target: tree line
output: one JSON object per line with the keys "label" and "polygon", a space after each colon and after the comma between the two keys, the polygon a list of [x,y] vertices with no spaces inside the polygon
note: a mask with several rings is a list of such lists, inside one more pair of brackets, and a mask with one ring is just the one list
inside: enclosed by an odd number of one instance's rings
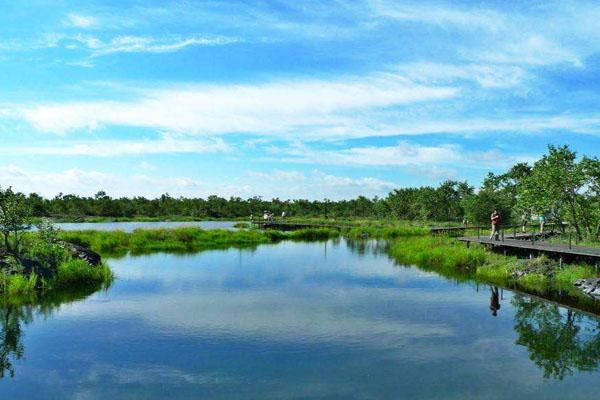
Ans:
{"label": "tree line", "polygon": [[254,197],[243,199],[239,197],[176,198],[166,194],[154,199],[141,197],[125,198],[113,198],[101,191],[92,197],[86,197],[62,193],[49,200],[36,194],[21,195],[35,217],[59,217],[73,219],[82,219],[92,216],[117,218],[152,217],[235,218],[262,215],[264,209],[279,215],[284,211],[287,215],[299,217],[344,218],[378,218],[408,220],[469,222],[473,224],[488,223],[491,210],[496,209],[501,213],[503,222],[517,224],[544,214],[546,221],[571,224],[579,238],[600,239],[600,159],[580,156],[566,146],[549,146],[546,154],[531,165],[526,163],[518,163],[503,174],[489,173],[478,189],[466,182],[447,180],[436,187],[428,186],[395,189],[384,198],[369,198],[362,196],[349,200],[281,200],[277,198],[270,200]]}

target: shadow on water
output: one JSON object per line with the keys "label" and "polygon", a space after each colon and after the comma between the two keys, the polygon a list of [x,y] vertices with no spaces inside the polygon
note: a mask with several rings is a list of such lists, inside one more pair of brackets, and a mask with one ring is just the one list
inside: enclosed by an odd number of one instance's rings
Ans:
{"label": "shadow on water", "polygon": [[23,358],[25,354],[25,348],[23,343],[24,327],[34,321],[34,316],[40,316],[44,318],[49,318],[60,309],[61,305],[81,300],[100,290],[106,290],[110,287],[105,284],[79,286],[68,290],[55,290],[34,300],[30,299],[27,303],[22,303],[0,299],[0,379],[15,376],[14,362]]}

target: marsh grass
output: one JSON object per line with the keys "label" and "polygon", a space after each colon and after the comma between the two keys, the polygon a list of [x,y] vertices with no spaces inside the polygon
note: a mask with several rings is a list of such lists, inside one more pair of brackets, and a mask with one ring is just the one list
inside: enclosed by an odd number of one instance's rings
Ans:
{"label": "marsh grass", "polygon": [[[480,246],[472,245],[469,249],[465,245],[450,238],[441,236],[424,236],[420,237],[407,237],[394,241],[390,247],[390,255],[400,263],[415,265],[423,269],[433,271],[450,278],[461,280],[472,279],[478,282],[508,287],[512,287],[534,293],[541,293],[565,291],[572,295],[580,295],[573,285],[577,279],[591,277],[595,275],[593,268],[588,265],[563,264],[560,268],[556,265],[553,269],[553,276],[538,272],[530,273],[518,278],[513,275],[514,271],[528,265],[528,261],[522,260],[512,256],[506,256],[491,252]],[[537,262],[546,262],[542,259]]]}
{"label": "marsh grass", "polygon": [[89,247],[93,250],[105,256],[120,257],[130,253],[136,255],[157,252],[187,253],[213,249],[221,249],[231,247],[245,248],[285,240],[311,241],[318,240],[325,240],[341,236],[337,229],[321,228],[307,229],[285,232],[273,230],[259,230],[255,229],[231,231],[218,229],[212,230],[205,230],[194,227],[185,227],[172,229],[141,229],[128,233],[120,231],[67,231],[61,233],[61,239]]}
{"label": "marsh grass", "polygon": [[110,285],[114,278],[112,271],[107,265],[103,264],[94,267],[90,267],[85,261],[77,259],[73,259],[59,265],[56,280],[53,285],[54,287],[61,288],[67,288],[73,286],[93,286],[98,284],[105,285]]}
{"label": "marsh grass", "polygon": [[344,231],[344,236],[354,239],[365,238],[390,239],[394,239],[408,237],[418,237],[427,235],[429,232],[427,228],[399,224],[401,225],[389,226],[363,226],[350,228]]}

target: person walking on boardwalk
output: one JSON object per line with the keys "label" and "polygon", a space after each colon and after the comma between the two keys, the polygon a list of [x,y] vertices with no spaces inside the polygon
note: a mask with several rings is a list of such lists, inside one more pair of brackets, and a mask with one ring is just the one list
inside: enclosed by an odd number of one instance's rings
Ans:
{"label": "person walking on boardwalk", "polygon": [[544,231],[545,220],[545,216],[543,213],[539,215],[540,231],[540,233],[543,233]]}
{"label": "person walking on boardwalk", "polygon": [[530,221],[530,216],[528,212],[524,212],[521,217],[521,229],[522,233],[526,233],[526,230],[529,219]]}
{"label": "person walking on boardwalk", "polygon": [[491,215],[490,218],[492,227],[492,231],[489,239],[491,240],[493,239],[498,240],[499,234],[500,219],[500,215],[496,208]]}

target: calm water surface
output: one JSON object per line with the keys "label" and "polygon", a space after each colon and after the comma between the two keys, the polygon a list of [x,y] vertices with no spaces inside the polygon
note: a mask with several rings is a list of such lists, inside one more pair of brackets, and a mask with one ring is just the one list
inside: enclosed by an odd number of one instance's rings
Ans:
{"label": "calm water surface", "polygon": [[234,229],[235,221],[156,221],[152,222],[102,222],[94,223],[90,222],[76,223],[58,223],[54,225],[63,230],[101,230],[106,231],[119,230],[127,232],[131,232],[136,229],[170,229],[182,227],[199,227],[205,229]]}
{"label": "calm water surface", "polygon": [[498,291],[499,310],[491,288],[453,282],[415,268],[394,265],[376,242],[359,243],[341,240],[324,243],[282,243],[253,250],[210,251],[187,256],[159,254],[110,260],[119,278],[109,290],[57,308],[2,308],[1,364],[5,374],[0,383],[0,399],[419,399],[593,399],[600,390],[600,374],[596,370],[600,352],[600,333],[598,319],[505,291]]}

